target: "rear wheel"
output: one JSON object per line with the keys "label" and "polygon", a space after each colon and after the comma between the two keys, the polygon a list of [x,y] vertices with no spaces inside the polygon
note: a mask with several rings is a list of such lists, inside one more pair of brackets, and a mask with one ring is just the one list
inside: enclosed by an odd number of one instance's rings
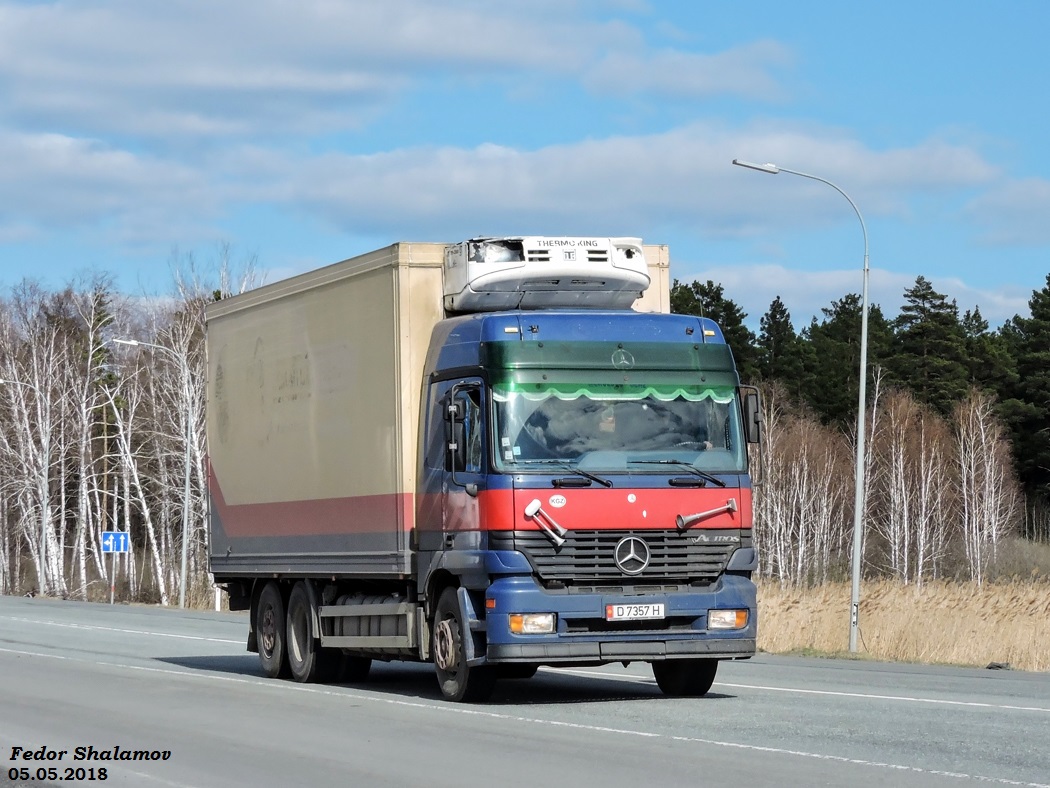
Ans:
{"label": "rear wheel", "polygon": [[342,655],[339,650],[321,648],[318,633],[314,632],[313,622],[317,612],[311,602],[310,595],[304,581],[299,581],[293,588],[288,602],[286,634],[287,638],[287,661],[292,678],[301,683],[330,681],[337,676]]}
{"label": "rear wheel", "polygon": [[442,693],[446,699],[457,702],[472,702],[483,701],[490,696],[495,684],[496,675],[491,668],[482,666],[470,667],[466,662],[464,639],[471,636],[468,626],[461,618],[455,588],[447,588],[441,594],[436,609],[433,628],[432,653],[438,680]]}
{"label": "rear wheel", "polygon": [[706,659],[685,660],[673,659],[653,662],[652,667],[657,684],[664,693],[669,696],[690,697],[703,696],[710,690],[717,672],[718,660]]}
{"label": "rear wheel", "polygon": [[285,609],[280,589],[276,582],[269,582],[263,589],[258,600],[256,612],[257,644],[261,664],[266,677],[275,678],[286,676],[289,671],[285,653]]}

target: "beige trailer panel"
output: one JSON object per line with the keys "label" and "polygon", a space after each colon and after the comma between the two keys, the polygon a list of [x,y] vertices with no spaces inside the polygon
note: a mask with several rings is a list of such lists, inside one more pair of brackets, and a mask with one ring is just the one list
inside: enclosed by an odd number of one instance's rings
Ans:
{"label": "beige trailer panel", "polygon": [[415,462],[420,383],[430,335],[441,317],[441,270],[443,245],[402,243],[208,306],[208,429],[211,507],[211,568],[217,577],[258,574],[404,576],[411,571],[410,531],[414,526]]}
{"label": "beige trailer panel", "polygon": [[634,311],[653,313],[670,313],[670,269],[669,250],[667,245],[643,245],[650,282],[648,289],[635,302],[632,307]]}
{"label": "beige trailer panel", "polygon": [[[392,281],[389,271],[381,269],[301,295],[267,303],[242,314],[229,332],[221,319],[211,326],[209,354],[215,381],[213,404],[217,418],[209,438],[211,462],[228,505],[394,492],[396,473],[395,323],[390,309]],[[368,462],[346,464],[367,454]],[[354,341],[354,337],[372,337],[372,341]]]}

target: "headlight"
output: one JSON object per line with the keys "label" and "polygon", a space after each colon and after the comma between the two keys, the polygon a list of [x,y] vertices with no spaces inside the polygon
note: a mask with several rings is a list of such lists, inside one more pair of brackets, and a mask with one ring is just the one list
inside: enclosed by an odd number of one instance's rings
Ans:
{"label": "headlight", "polygon": [[710,610],[708,613],[708,628],[721,630],[736,629],[741,629],[747,626],[748,620],[748,609],[742,609],[740,610]]}
{"label": "headlight", "polygon": [[515,634],[553,634],[556,630],[556,613],[529,613],[527,614],[513,614],[509,615],[510,625],[510,631]]}

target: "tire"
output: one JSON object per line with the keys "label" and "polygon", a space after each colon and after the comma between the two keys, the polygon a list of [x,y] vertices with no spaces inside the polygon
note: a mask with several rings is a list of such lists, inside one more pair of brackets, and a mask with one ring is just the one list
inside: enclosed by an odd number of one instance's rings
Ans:
{"label": "tire", "polygon": [[432,630],[432,653],[439,685],[444,698],[454,702],[478,702],[487,699],[494,689],[496,674],[489,666],[469,667],[466,662],[463,638],[472,636],[460,617],[456,588],[447,588],[442,592],[437,605]]}
{"label": "tire", "polygon": [[317,611],[312,604],[305,581],[299,581],[294,586],[288,601],[286,633],[286,646],[288,667],[292,678],[301,683],[309,683],[331,681],[337,677],[342,656],[338,650],[321,648],[318,634],[314,630],[313,621]]}
{"label": "tire", "polygon": [[280,588],[276,582],[269,582],[263,589],[258,600],[256,614],[257,645],[261,664],[265,675],[271,679],[288,676],[288,666],[285,647],[286,625],[285,608]]}
{"label": "tire", "polygon": [[539,665],[514,663],[505,664],[499,665],[497,671],[499,678],[512,679],[529,679],[535,676],[538,670]]}
{"label": "tire", "polygon": [[719,660],[707,659],[672,659],[652,663],[653,674],[658,685],[665,695],[676,697],[697,697],[705,695],[711,689],[717,670]]}

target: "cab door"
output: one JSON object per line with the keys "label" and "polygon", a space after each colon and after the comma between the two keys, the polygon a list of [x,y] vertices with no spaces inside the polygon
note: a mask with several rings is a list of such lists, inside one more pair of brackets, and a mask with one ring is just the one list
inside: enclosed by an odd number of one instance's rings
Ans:
{"label": "cab door", "polygon": [[442,488],[444,494],[442,524],[446,545],[450,542],[449,535],[458,532],[480,530],[478,494],[486,483],[487,451],[487,420],[484,410],[484,388],[481,379],[465,379],[454,383],[448,391],[445,424],[446,445],[444,473]]}
{"label": "cab door", "polygon": [[421,442],[421,462],[417,503],[417,546],[424,551],[438,551],[451,547],[456,532],[476,531],[480,529],[477,494],[485,486],[488,455],[486,435],[488,420],[484,413],[485,389],[479,377],[432,382],[427,388],[427,405],[423,413],[426,424]]}

